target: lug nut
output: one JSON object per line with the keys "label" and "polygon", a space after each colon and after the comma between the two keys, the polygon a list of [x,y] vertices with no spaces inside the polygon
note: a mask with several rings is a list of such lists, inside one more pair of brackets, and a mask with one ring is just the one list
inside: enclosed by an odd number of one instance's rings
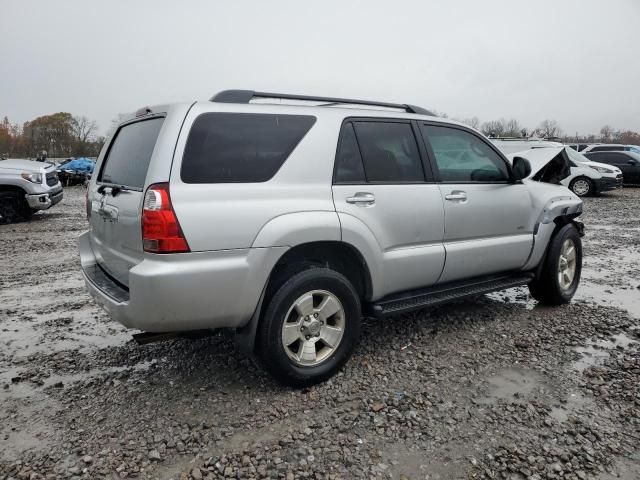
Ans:
{"label": "lug nut", "polygon": [[300,328],[300,331],[304,331],[304,327],[302,325]]}
{"label": "lug nut", "polygon": [[309,337],[311,336],[307,335],[305,336],[306,340],[309,340],[311,338]]}
{"label": "lug nut", "polygon": [[314,318],[317,318],[318,317],[318,313],[314,313]]}

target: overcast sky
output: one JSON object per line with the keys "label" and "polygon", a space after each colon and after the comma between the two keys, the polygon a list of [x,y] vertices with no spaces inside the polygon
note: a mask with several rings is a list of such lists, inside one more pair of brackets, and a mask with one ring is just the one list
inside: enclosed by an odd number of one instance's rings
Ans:
{"label": "overcast sky", "polygon": [[148,104],[206,99],[219,90],[235,88],[384,100],[417,104],[459,118],[477,116],[483,121],[512,116],[530,128],[546,118],[557,120],[565,132],[596,133],[603,124],[640,131],[640,0],[433,1],[356,1],[338,0],[304,1],[0,0],[0,117],[6,115],[15,123],[62,110],[94,118],[104,133],[119,112],[128,112]]}

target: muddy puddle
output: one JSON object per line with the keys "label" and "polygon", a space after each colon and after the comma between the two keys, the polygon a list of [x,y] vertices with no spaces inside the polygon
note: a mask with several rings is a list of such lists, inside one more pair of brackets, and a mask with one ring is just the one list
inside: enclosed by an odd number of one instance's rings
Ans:
{"label": "muddy puddle", "polygon": [[478,403],[486,405],[494,404],[501,400],[509,402],[522,402],[527,400],[533,396],[543,385],[541,381],[541,375],[530,369],[514,367],[502,370],[487,379],[489,386],[489,390],[487,396],[479,398]]}
{"label": "muddy puddle", "polygon": [[610,355],[611,350],[616,349],[622,349],[639,342],[628,335],[624,333],[620,333],[609,339],[604,339],[590,340],[585,347],[576,347],[575,351],[580,354],[580,358],[572,363],[572,369],[578,372],[582,372],[589,368],[603,363]]}

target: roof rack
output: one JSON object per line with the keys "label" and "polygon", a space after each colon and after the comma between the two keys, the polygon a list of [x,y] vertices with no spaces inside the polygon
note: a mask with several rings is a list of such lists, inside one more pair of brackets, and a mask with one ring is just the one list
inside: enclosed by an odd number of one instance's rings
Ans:
{"label": "roof rack", "polygon": [[367,105],[380,107],[400,109],[410,113],[434,116],[433,113],[421,107],[408,104],[399,104],[375,101],[329,97],[314,96],[287,94],[272,93],[268,92],[258,92],[251,90],[224,90],[213,96],[209,101],[224,103],[248,103],[255,98],[268,98],[320,102],[326,102],[327,106],[339,104]]}

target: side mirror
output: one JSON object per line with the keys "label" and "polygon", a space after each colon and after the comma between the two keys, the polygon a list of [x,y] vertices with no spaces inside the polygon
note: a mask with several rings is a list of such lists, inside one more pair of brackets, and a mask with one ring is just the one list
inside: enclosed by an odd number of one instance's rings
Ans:
{"label": "side mirror", "polygon": [[636,165],[639,163],[636,160],[632,159],[631,158],[628,162],[629,165]]}
{"label": "side mirror", "polygon": [[524,158],[520,157],[515,157],[513,160],[513,164],[512,168],[514,179],[517,181],[527,178],[531,173],[531,166],[528,160]]}

